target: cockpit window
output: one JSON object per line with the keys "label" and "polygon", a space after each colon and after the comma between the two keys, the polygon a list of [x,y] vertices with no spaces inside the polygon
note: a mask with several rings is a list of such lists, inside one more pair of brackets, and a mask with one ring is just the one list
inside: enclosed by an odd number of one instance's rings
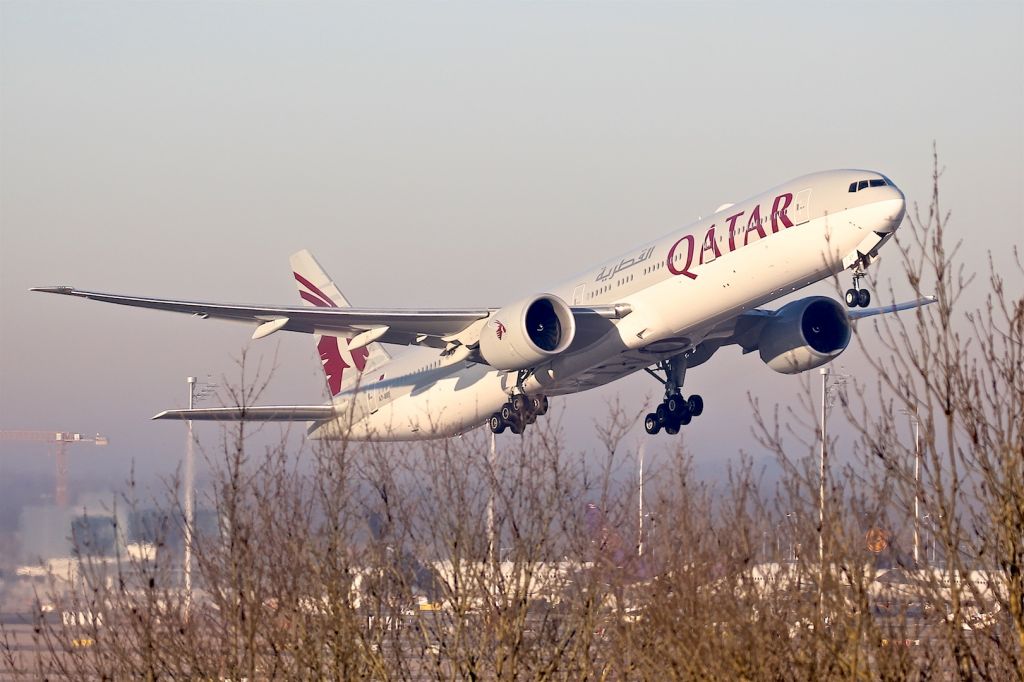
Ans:
{"label": "cockpit window", "polygon": [[894,184],[886,178],[876,178],[878,179],[862,180],[851,183],[848,192],[853,193],[871,187],[879,187],[888,185],[892,186]]}

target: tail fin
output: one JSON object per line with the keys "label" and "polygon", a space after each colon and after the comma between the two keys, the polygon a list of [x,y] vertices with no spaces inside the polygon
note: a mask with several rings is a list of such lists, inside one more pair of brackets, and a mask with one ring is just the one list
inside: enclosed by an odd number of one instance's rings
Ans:
{"label": "tail fin", "polygon": [[[375,371],[390,361],[390,356],[379,343],[372,343],[350,352],[347,347],[351,339],[344,339],[345,343],[340,343],[339,337],[316,334],[315,341],[326,377],[329,393],[334,396],[359,384],[364,375]],[[349,307],[350,304],[309,251],[303,250],[291,255],[290,262],[300,295],[306,306],[331,307]]]}

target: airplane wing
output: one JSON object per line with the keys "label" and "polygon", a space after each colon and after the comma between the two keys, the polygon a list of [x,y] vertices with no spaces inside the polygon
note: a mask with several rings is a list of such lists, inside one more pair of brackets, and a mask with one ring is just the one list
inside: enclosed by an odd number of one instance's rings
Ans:
{"label": "airplane wing", "polygon": [[[754,309],[741,314],[718,327],[705,337],[705,341],[698,346],[687,365],[694,366],[707,360],[722,345],[735,344],[741,346],[745,354],[758,349],[758,340],[763,325],[778,312],[774,310]],[[935,296],[927,296],[915,300],[872,308],[847,310],[847,315],[851,322],[878,315],[899,312],[925,306],[936,302]]]}
{"label": "airplane wing", "polygon": [[332,405],[311,405],[309,406],[260,406],[180,409],[165,410],[151,418],[155,420],[177,419],[182,420],[226,421],[297,421],[301,422],[325,420],[334,417],[337,413]]}
{"label": "airplane wing", "polygon": [[[363,333],[367,343],[373,341],[401,345],[415,344],[443,348],[474,323],[487,318],[496,308],[408,309],[353,307],[322,307],[227,304],[121,295],[75,289],[69,286],[35,287],[32,291],[79,297],[108,303],[190,314],[205,319],[210,318],[236,321],[257,325],[253,338],[260,338],[281,330],[304,333],[356,337]],[[604,306],[578,306],[571,309],[579,322],[589,319],[615,319],[625,316],[630,311],[622,306],[608,305]]]}
{"label": "airplane wing", "polygon": [[936,297],[930,295],[925,297],[902,303],[879,307],[848,311],[848,315],[851,320],[856,320],[881,314],[893,313],[925,306],[936,302]]}
{"label": "airplane wing", "polygon": [[[687,367],[692,368],[705,363],[724,345],[739,345],[745,354],[758,350],[761,331],[764,325],[777,314],[778,310],[752,309],[722,322],[701,334],[702,339],[687,355]],[[577,377],[574,390],[599,386],[651,366],[653,358],[668,357],[690,344],[690,337],[683,336],[677,339],[665,339],[655,343],[665,348],[658,352],[651,347],[643,348],[617,356],[607,363],[590,368]],[[928,305],[937,301],[933,295],[902,303],[866,309],[846,310],[851,322],[876,315],[900,312]]]}

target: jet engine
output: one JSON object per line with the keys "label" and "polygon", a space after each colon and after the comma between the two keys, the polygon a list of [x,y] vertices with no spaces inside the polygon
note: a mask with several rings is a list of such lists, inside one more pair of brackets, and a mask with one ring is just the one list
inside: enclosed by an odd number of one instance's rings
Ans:
{"label": "jet engine", "polygon": [[569,306],[560,298],[551,294],[540,294],[507,306],[492,314],[480,335],[479,352],[488,365],[500,370],[519,370],[537,366],[542,361],[563,351],[572,343],[575,332],[575,319]]}
{"label": "jet engine", "polygon": [[797,300],[782,307],[762,328],[758,343],[760,358],[772,369],[783,374],[795,374],[818,367],[832,360],[845,350],[851,338],[851,326],[846,312],[840,303],[830,298],[817,296]]}

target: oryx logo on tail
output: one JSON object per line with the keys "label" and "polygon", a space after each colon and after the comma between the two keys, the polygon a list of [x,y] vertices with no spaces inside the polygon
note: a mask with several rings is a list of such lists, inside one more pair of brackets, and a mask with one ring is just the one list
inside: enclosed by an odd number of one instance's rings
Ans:
{"label": "oryx logo on tail", "polygon": [[[369,351],[365,346],[350,352],[347,348],[342,349],[338,337],[330,336],[323,336],[317,346],[332,396],[337,395],[341,390],[343,370],[354,365],[357,372],[362,372],[365,367]],[[345,355],[351,360],[352,364],[346,362]],[[350,343],[350,339],[346,339],[346,343]]]}
{"label": "oryx logo on tail", "polygon": [[[297,272],[293,272],[294,277],[300,285],[299,293],[301,298],[315,306],[322,307],[339,307],[330,297],[304,277]],[[305,286],[306,290],[301,289]]]}
{"label": "oryx logo on tail", "polygon": [[[354,366],[357,372],[362,372],[366,365],[369,349],[364,347],[351,351],[339,344],[339,337],[324,335],[318,341],[317,348],[327,380],[328,386],[332,396],[341,392],[344,369]],[[294,277],[300,286],[299,293],[301,298],[315,307],[338,307],[332,298],[297,272],[293,272]],[[346,343],[350,343],[352,339],[346,339]]]}

